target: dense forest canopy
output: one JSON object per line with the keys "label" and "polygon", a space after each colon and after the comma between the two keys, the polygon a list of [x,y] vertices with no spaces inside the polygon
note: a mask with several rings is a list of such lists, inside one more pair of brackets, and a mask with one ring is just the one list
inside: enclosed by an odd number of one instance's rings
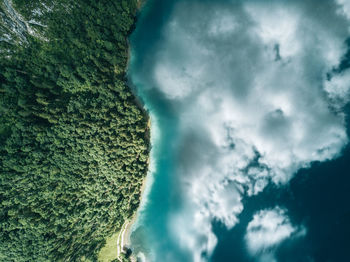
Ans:
{"label": "dense forest canopy", "polygon": [[139,204],[141,185],[147,170],[149,146],[147,116],[126,84],[125,72],[128,58],[128,46],[127,37],[133,29],[138,0],[31,0],[0,0],[0,218],[0,261],[96,261],[98,252],[104,244],[106,237],[119,230],[125,220],[133,215]]}

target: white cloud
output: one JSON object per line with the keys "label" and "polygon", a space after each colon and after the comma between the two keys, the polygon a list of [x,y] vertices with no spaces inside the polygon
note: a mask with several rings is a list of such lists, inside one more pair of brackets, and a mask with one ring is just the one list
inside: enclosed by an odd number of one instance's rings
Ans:
{"label": "white cloud", "polygon": [[339,5],[340,6],[339,9],[339,13],[346,16],[350,21],[350,1],[348,0],[335,0]]}
{"label": "white cloud", "polygon": [[275,4],[274,8],[266,8],[266,3],[258,3],[250,1],[245,6],[246,11],[248,12],[256,24],[254,30],[257,35],[262,39],[264,44],[273,46],[277,45],[281,46],[279,52],[282,57],[290,57],[300,52],[301,44],[297,37],[297,31],[300,27],[300,14],[298,11],[291,7],[287,9],[282,5]]}
{"label": "white cloud", "polygon": [[272,249],[278,246],[281,242],[286,240],[292,237],[298,236],[299,237],[305,235],[306,232],[304,228],[298,228],[292,225],[287,215],[286,216],[286,211],[278,207],[272,209],[261,210],[254,215],[252,221],[248,224],[245,237],[247,248],[250,254],[254,257],[263,257],[260,261],[264,261],[266,255],[273,256],[273,252]]}
{"label": "white cloud", "polygon": [[225,13],[221,12],[215,12],[215,16],[213,18],[209,23],[208,34],[216,37],[219,36],[224,37],[228,34],[234,32],[238,26],[238,22],[236,21],[234,16],[230,15],[232,14],[228,12]]}
{"label": "white cloud", "polygon": [[[214,220],[219,220],[231,229],[238,221],[238,215],[243,211],[242,196],[258,194],[271,181],[277,184],[287,183],[300,168],[307,167],[314,161],[324,161],[337,157],[348,141],[343,114],[336,114],[329,108],[339,106],[339,101],[333,98],[348,92],[348,73],[334,75],[329,82],[325,75],[338,65],[345,50],[344,41],[348,35],[346,19],[340,16],[335,3],[331,1],[318,2],[296,1],[270,1],[259,4],[255,1],[228,1],[224,4],[220,2],[178,1],[163,30],[157,51],[149,62],[149,67],[140,78],[148,81],[147,85],[162,92],[174,108],[180,127],[177,154],[175,183],[180,186],[184,201],[181,209],[174,211],[169,221],[169,227],[174,239],[178,240],[182,248],[192,253],[194,261],[206,260],[203,252],[210,255],[217,243],[210,224]],[[248,243],[250,251],[258,250],[278,244],[296,231],[281,209],[259,212],[247,228],[253,229],[255,224],[262,224],[264,231],[248,231],[247,240],[251,235],[258,236]],[[319,6],[319,12],[315,15],[314,4]]]}
{"label": "white cloud", "polygon": [[325,90],[328,94],[329,98],[335,101],[335,105],[340,107],[344,105],[349,101],[350,95],[350,70],[341,73],[334,76],[329,80],[326,80],[325,85]]}

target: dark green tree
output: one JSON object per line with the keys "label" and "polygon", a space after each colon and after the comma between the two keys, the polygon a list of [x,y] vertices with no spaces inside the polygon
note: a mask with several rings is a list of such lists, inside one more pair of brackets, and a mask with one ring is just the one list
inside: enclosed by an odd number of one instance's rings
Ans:
{"label": "dark green tree", "polygon": [[97,253],[103,246],[106,238],[120,229],[126,219],[133,215],[139,204],[142,181],[146,175],[149,150],[148,117],[127,85],[125,74],[128,56],[128,37],[134,25],[137,6],[136,0],[123,1],[57,0],[40,0],[33,1],[13,0],[14,7],[26,20],[34,19],[43,26],[36,31],[38,35],[26,34],[26,43],[19,44],[15,42],[7,46],[9,52],[0,52],[0,261],[81,261],[84,257],[95,262]]}

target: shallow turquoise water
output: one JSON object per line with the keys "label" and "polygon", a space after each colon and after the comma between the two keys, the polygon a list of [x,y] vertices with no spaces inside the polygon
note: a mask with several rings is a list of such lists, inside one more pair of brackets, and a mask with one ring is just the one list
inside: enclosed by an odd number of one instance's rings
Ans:
{"label": "shallow turquoise water", "polygon": [[152,59],[152,55],[156,47],[162,22],[166,18],[159,16],[168,12],[170,6],[167,1],[157,1],[149,0],[140,17],[136,29],[131,38],[131,52],[132,54],[129,69],[129,78],[138,95],[144,103],[146,108],[150,115],[151,119],[151,141],[152,145],[151,156],[151,165],[149,174],[147,180],[148,184],[145,191],[145,196],[135,225],[136,229],[131,236],[132,245],[135,253],[142,252],[149,256],[155,261],[165,261],[156,254],[162,254],[161,250],[171,250],[180,261],[188,261],[178,248],[178,244],[173,242],[168,236],[171,234],[168,231],[167,222],[172,213],[180,204],[181,197],[176,186],[176,177],[174,177],[174,157],[178,133],[178,122],[176,118],[176,110],[162,94],[151,86],[147,86],[147,81],[143,71],[147,64],[145,64],[148,59]]}

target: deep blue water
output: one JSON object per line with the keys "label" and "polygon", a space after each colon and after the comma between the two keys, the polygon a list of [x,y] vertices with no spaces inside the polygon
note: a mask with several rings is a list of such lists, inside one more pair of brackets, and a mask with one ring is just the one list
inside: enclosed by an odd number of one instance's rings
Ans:
{"label": "deep blue water", "polygon": [[211,261],[254,261],[246,253],[243,241],[244,231],[254,212],[263,208],[268,208],[272,207],[276,204],[287,208],[292,222],[299,224],[304,224],[308,230],[307,235],[303,238],[298,239],[291,243],[290,242],[283,244],[278,248],[277,255],[278,261],[295,262],[313,261],[328,262],[349,261],[350,209],[350,148],[347,146],[343,156],[338,159],[324,163],[314,163],[311,168],[300,170],[287,186],[280,188],[273,186],[267,187],[264,192],[256,196],[244,200],[245,204],[245,209],[240,216],[240,223],[233,229],[228,231],[218,223],[215,226],[216,234],[220,239]]}
{"label": "deep blue water", "polygon": [[[247,225],[256,211],[277,206],[286,208],[290,219],[293,224],[303,224],[308,229],[305,237],[282,243],[277,249],[276,255],[277,261],[290,262],[343,262],[350,261],[349,255],[350,243],[350,147],[348,146],[341,157],[331,161],[320,163],[313,163],[310,168],[300,170],[288,184],[282,187],[271,184],[261,193],[255,196],[243,198],[244,210],[239,216],[239,222],[233,229],[228,230],[219,222],[213,221],[214,232],[219,241],[209,261],[224,262],[230,261],[243,262],[256,260],[247,254],[243,239]],[[157,49],[163,25],[167,22],[175,1],[167,0],[148,0],[147,4],[139,17],[136,30],[131,37],[132,57],[129,72],[129,76],[139,96],[144,103],[152,118],[153,135],[152,155],[156,171],[152,175],[154,180],[147,198],[146,208],[140,211],[138,224],[139,226],[131,236],[134,251],[153,252],[154,261],[168,261],[163,257],[158,257],[159,251],[169,250],[176,254],[177,260],[182,262],[191,261],[188,254],[179,248],[179,244],[169,237],[168,221],[173,212],[182,206],[180,190],[177,186],[177,178],[174,172],[174,156],[179,129],[176,113],[177,108],[157,90],[147,85],[147,79],[145,75]]]}

